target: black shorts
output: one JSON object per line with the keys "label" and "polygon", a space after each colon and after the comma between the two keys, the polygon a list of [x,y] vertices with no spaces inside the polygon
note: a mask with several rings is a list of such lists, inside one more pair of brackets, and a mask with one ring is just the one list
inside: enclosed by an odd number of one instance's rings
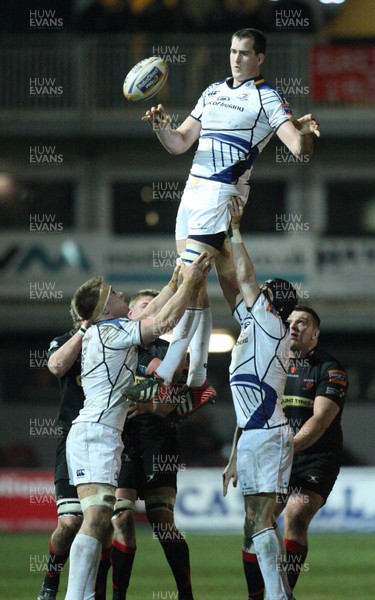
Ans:
{"label": "black shorts", "polygon": [[294,456],[292,470],[289,485],[290,490],[298,490],[305,489],[313,491],[323,497],[325,503],[333,487],[339,473],[341,464],[341,453],[335,453],[297,454]]}
{"label": "black shorts", "polygon": [[174,424],[168,420],[150,415],[143,415],[126,422],[123,435],[124,448],[118,483],[119,488],[137,489],[139,499],[144,499],[145,491],[160,487],[171,487],[177,491],[177,475],[180,465],[180,452]]}
{"label": "black shorts", "polygon": [[61,436],[59,439],[56,450],[55,469],[54,481],[55,483],[55,495],[57,500],[65,498],[78,498],[76,487],[70,484],[66,457],[66,439],[69,431],[64,428]]}

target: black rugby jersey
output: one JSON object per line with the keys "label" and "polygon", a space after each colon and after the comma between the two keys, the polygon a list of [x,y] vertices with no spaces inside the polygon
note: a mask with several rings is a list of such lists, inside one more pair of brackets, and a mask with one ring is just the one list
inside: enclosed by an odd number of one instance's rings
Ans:
{"label": "black rugby jersey", "polygon": [[340,409],[334,420],[318,441],[298,454],[309,454],[325,452],[336,452],[342,449],[343,441],[341,425],[341,417],[347,391],[348,383],[346,371],[334,357],[317,346],[303,358],[294,358],[290,360],[282,404],[284,411],[295,434],[299,431],[305,422],[312,416],[315,397],[324,396],[337,403]]}
{"label": "black rugby jersey", "polygon": [[169,347],[169,343],[165,340],[158,338],[152,342],[147,346],[138,346],[138,362],[136,375],[139,380],[143,378],[146,372],[147,368],[149,364],[154,358],[158,358],[163,360]]}
{"label": "black rugby jersey", "polygon": [[[138,362],[135,381],[137,383],[144,379],[148,365],[155,358],[164,359],[169,346],[169,342],[163,339],[158,338],[146,346],[138,346]],[[175,409],[165,417],[162,418],[148,413],[138,415],[125,423],[125,432],[131,422],[137,421],[142,421],[145,428],[154,424],[158,424],[159,431],[161,427],[170,427],[172,422],[177,416]],[[188,368],[185,368],[177,384],[183,386],[187,381]],[[164,426],[159,422],[164,421]],[[188,361],[188,356],[186,360]]]}
{"label": "black rugby jersey", "polygon": [[[84,400],[84,395],[81,383],[81,352],[76,361],[66,374],[58,379],[60,394],[60,403],[58,411],[58,421],[70,428],[73,420],[77,417],[79,412],[83,406]],[[60,336],[58,336],[52,340],[48,350],[48,358],[57,350],[62,346],[77,332],[74,328],[68,332]]]}

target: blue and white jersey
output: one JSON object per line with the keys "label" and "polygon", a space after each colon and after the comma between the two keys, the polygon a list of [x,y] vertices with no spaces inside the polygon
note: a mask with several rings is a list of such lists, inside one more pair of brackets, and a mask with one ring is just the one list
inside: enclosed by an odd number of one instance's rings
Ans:
{"label": "blue and white jersey", "polygon": [[132,321],[125,318],[119,318],[102,321],[90,327],[84,336],[82,348],[82,385],[85,396],[84,406],[80,411],[78,417],[72,422],[97,422],[121,430],[123,429],[128,407],[125,397],[121,395],[121,389],[133,383],[138,361],[138,345],[142,344],[140,321]]}
{"label": "blue and white jersey", "polygon": [[230,383],[238,427],[245,429],[261,429],[279,426],[287,422],[281,404],[286,380],[289,358],[289,341],[286,328],[282,321],[263,293],[260,293],[252,308],[248,310],[243,300],[235,308],[233,315],[241,326],[241,332],[233,349],[230,367]]}
{"label": "blue and white jersey", "polygon": [[191,114],[192,117],[200,121],[202,126],[197,150],[195,154],[191,170],[191,175],[230,184],[247,183],[255,160],[278,128],[288,120],[291,110],[284,97],[266,83],[262,77],[258,77],[244,82],[234,89],[230,84],[231,78],[211,84],[203,93]]}

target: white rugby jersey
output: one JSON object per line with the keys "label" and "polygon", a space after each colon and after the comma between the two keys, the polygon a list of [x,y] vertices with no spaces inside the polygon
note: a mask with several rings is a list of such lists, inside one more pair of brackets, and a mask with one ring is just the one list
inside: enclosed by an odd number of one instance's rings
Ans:
{"label": "white rugby jersey", "polygon": [[263,293],[261,292],[249,312],[243,300],[234,308],[233,315],[241,326],[241,332],[233,349],[230,367],[230,383],[238,427],[245,429],[261,429],[278,426],[287,422],[281,405],[286,379],[289,357],[289,341],[286,328],[280,318]]}
{"label": "white rugby jersey", "polygon": [[190,116],[200,121],[202,126],[197,150],[193,160],[191,175],[230,184],[247,183],[255,160],[278,128],[288,120],[291,110],[284,97],[263,81],[262,75],[244,82],[236,88],[231,87],[231,78],[211,84],[202,94]]}
{"label": "white rugby jersey", "polygon": [[138,360],[138,351],[137,346],[142,343],[141,336],[140,321],[133,321],[123,318],[102,321],[90,327],[84,337],[82,348],[82,385],[85,396],[84,405],[78,416],[73,422],[99,422],[114,428],[122,430],[124,425],[128,405],[120,391],[124,387],[133,383]]}

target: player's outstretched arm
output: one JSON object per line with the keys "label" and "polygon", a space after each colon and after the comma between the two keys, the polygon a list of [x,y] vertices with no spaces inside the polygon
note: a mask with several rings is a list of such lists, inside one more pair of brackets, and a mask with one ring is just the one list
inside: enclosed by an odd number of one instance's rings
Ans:
{"label": "player's outstretched arm", "polygon": [[314,401],[313,410],[313,416],[308,419],[299,430],[294,439],[294,453],[296,454],[303,451],[311,446],[321,438],[339,412],[339,406],[332,400],[323,396],[316,396]]}
{"label": "player's outstretched arm", "polygon": [[181,264],[182,282],[177,291],[170,300],[166,303],[157,316],[147,319],[141,320],[141,329],[142,343],[147,344],[174,328],[176,324],[180,319],[189,303],[193,294],[206,276],[212,265],[213,257],[208,257],[206,252],[202,252],[194,262],[189,265]]}
{"label": "player's outstretched arm", "polygon": [[147,318],[152,317],[159,313],[162,308],[174,294],[178,288],[178,278],[181,267],[179,263],[174,270],[171,278],[167,285],[163,288],[160,292],[145,308],[141,314],[138,318],[133,320],[142,320]]}
{"label": "player's outstretched arm", "polygon": [[244,202],[238,196],[232,196],[229,208],[232,217],[230,233],[229,232],[231,243],[233,261],[240,290],[246,306],[251,307],[254,303],[259,294],[260,290],[256,277],[253,265],[249,255],[244,245],[240,231],[240,222],[243,214]]}
{"label": "player's outstretched arm", "polygon": [[239,428],[237,426],[234,435],[232,449],[228,464],[223,472],[223,496],[225,497],[227,493],[229,484],[232,478],[233,480],[233,487],[237,487],[238,477],[237,468],[236,464],[237,460],[237,448],[238,440],[242,433],[242,430]]}
{"label": "player's outstretched arm", "polygon": [[284,123],[280,126],[276,133],[279,138],[288,148],[293,155],[297,157],[311,157],[313,152],[313,143],[311,135],[312,134],[320,137],[319,123],[316,120],[310,113],[297,120],[293,115]]}
{"label": "player's outstretched arm", "polygon": [[316,136],[316,137],[320,137],[320,125],[316,118],[310,113],[296,119],[292,114],[290,120],[293,124],[297,130],[299,130],[302,135],[312,134]]}
{"label": "player's outstretched arm", "polygon": [[165,110],[161,103],[157,107],[153,107],[145,113],[141,120],[149,123],[156,134],[159,140],[169,153],[174,154],[180,154],[186,152],[198,138],[201,130],[201,123],[189,116],[178,128],[174,129],[171,125],[172,120],[169,114]]}
{"label": "player's outstretched arm", "polygon": [[90,325],[91,321],[82,321],[81,326],[73,336],[59,348],[51,354],[48,360],[47,365],[50,372],[57,377],[62,377],[71,369],[78,357],[82,349],[82,343],[84,332]]}

